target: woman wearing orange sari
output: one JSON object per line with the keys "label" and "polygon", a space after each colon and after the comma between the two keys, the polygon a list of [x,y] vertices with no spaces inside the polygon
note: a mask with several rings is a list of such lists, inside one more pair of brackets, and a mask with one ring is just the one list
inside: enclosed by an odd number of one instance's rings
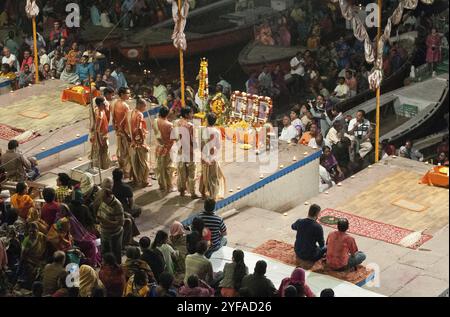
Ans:
{"label": "woman wearing orange sari", "polygon": [[67,59],[67,64],[68,64],[75,66],[78,62],[79,64],[81,56],[82,52],[79,49],[78,44],[77,42],[73,42],[71,49],[68,53],[66,57]]}
{"label": "woman wearing orange sari", "polygon": [[56,250],[65,252],[72,248],[73,242],[73,238],[70,232],[70,220],[66,217],[62,217],[64,218],[59,219],[56,223],[52,225],[49,231],[47,236],[47,240],[54,248]]}
{"label": "woman wearing orange sari", "polygon": [[34,202],[32,198],[28,194],[28,186],[27,184],[23,182],[19,182],[16,186],[16,194],[14,194],[11,198],[11,206],[15,209],[17,214],[21,219],[25,221],[27,219],[30,208],[34,208]]}

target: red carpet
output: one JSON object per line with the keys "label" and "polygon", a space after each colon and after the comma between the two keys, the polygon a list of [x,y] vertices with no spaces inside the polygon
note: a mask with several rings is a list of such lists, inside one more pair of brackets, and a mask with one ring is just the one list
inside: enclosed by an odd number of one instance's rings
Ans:
{"label": "red carpet", "polygon": [[[329,216],[340,218],[347,218],[350,224],[348,232],[354,234],[398,245],[402,239],[414,232],[411,230],[376,221],[351,214],[331,209],[324,209],[319,216],[319,222],[322,217]],[[409,248],[416,249],[433,237],[430,235],[422,234],[420,239],[413,245]],[[323,224],[336,229],[336,226],[321,222]]]}
{"label": "red carpet", "polygon": [[297,266],[297,261],[293,245],[288,244],[284,242],[275,240],[268,240],[263,244],[254,249],[252,252],[277,260],[288,265]]}
{"label": "red carpet", "polygon": [[[0,124],[0,139],[6,140],[8,141],[20,135],[25,132],[25,130],[12,127],[4,124]],[[26,139],[18,142],[22,144],[27,142],[37,137],[39,135],[35,133],[34,132],[31,136]]]}
{"label": "red carpet", "polygon": [[320,260],[315,263],[302,261],[296,258],[293,245],[281,241],[273,240],[269,240],[264,243],[253,250],[251,252],[258,254],[274,259],[285,264],[297,267],[298,266],[306,270],[310,270],[314,272],[327,275],[361,286],[365,285],[370,280],[373,278],[373,270],[367,268],[362,265],[358,266],[356,271],[348,271],[338,272],[328,269],[324,261]]}

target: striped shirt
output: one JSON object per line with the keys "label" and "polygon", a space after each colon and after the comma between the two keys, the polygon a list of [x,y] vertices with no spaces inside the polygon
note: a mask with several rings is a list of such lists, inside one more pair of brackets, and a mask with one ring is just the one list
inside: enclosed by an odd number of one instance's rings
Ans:
{"label": "striped shirt", "polygon": [[212,214],[208,214],[204,212],[203,212],[199,214],[199,218],[201,218],[202,219],[204,223],[206,228],[208,228],[211,232],[211,249],[215,249],[215,248],[220,246],[220,244],[222,236],[227,230],[226,226],[222,218],[216,215]]}

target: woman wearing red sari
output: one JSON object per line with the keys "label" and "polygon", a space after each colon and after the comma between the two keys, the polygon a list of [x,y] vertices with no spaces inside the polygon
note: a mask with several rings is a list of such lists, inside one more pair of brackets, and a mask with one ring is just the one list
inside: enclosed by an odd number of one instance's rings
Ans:
{"label": "woman wearing red sari", "polygon": [[432,28],[431,32],[428,36],[426,40],[427,49],[426,60],[429,66],[433,69],[435,68],[436,64],[440,62],[441,60],[441,37],[439,33],[438,34],[436,28]]}

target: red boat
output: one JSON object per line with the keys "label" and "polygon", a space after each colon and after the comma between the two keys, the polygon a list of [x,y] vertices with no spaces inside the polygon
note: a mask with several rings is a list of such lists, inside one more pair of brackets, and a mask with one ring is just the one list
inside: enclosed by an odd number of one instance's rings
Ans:
{"label": "red boat", "polygon": [[[259,7],[238,12],[234,12],[235,6],[235,0],[223,0],[192,12],[188,17],[185,33],[187,41],[187,49],[185,53],[186,56],[196,55],[203,53],[228,47],[234,45],[247,42],[251,40],[254,33],[253,29],[254,25],[269,17],[275,16],[278,12],[268,7]],[[173,45],[171,38],[173,30],[173,22],[165,22],[137,33],[126,40],[120,43],[118,49],[122,56],[130,60],[140,61],[158,59],[170,59],[178,57],[178,51]]]}

